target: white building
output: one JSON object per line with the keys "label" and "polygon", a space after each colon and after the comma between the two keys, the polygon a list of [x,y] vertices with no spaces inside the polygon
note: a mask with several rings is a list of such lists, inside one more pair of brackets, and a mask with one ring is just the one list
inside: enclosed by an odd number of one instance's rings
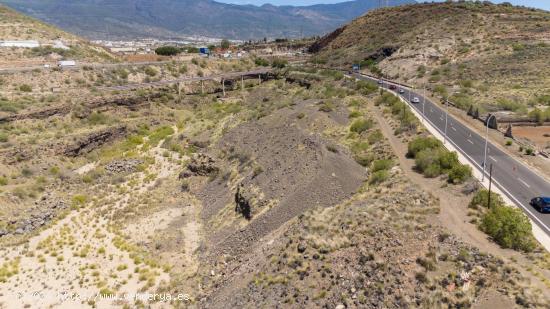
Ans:
{"label": "white building", "polygon": [[29,40],[25,41],[0,41],[0,47],[12,47],[29,48],[33,48],[40,47],[40,43],[37,41],[32,40]]}
{"label": "white building", "polygon": [[110,48],[111,52],[116,53],[122,53],[124,54],[129,53],[133,53],[137,52],[137,48],[133,47],[112,47]]}

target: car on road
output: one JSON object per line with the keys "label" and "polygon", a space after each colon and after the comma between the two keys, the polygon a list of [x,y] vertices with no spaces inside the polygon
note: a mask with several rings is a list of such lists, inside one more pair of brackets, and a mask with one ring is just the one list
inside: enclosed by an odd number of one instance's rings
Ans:
{"label": "car on road", "polygon": [[377,84],[382,84],[384,82],[381,80],[376,81],[379,83]]}
{"label": "car on road", "polygon": [[404,89],[400,88],[399,91],[400,94],[403,94],[405,92]]}
{"label": "car on road", "polygon": [[536,197],[531,200],[530,204],[541,213],[550,213],[550,197]]}
{"label": "car on road", "polygon": [[395,90],[396,88],[396,86],[394,85],[390,85],[389,88],[391,90]]}
{"label": "car on road", "polygon": [[420,101],[418,97],[413,97],[411,100],[412,103],[420,103]]}

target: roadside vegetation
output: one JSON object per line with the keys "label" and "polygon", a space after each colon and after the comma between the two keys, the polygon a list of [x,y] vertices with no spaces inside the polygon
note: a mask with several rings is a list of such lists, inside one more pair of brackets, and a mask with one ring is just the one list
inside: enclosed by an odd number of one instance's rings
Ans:
{"label": "roadside vegetation", "polygon": [[533,251],[536,247],[536,241],[532,234],[532,227],[530,221],[520,208],[506,206],[500,195],[491,192],[491,200],[489,206],[489,194],[487,190],[481,190],[476,193],[468,207],[477,210],[476,215],[479,216],[479,228],[486,233],[498,244],[502,247],[527,252]]}
{"label": "roadside vegetation", "polygon": [[446,173],[448,182],[455,184],[463,183],[472,177],[472,172],[469,166],[461,164],[458,159],[458,155],[454,152],[451,152],[444,148],[443,144],[435,138],[431,137],[417,137],[408,144],[408,151],[407,156],[414,159],[417,170],[428,178],[435,178]]}
{"label": "roadside vegetation", "polygon": [[400,122],[400,127],[394,131],[395,135],[398,135],[404,132],[415,132],[418,126],[418,120],[412,112],[406,103],[402,102],[399,98],[392,94],[384,91],[381,96],[379,96],[374,105],[381,105],[388,106],[389,110],[394,117]]}

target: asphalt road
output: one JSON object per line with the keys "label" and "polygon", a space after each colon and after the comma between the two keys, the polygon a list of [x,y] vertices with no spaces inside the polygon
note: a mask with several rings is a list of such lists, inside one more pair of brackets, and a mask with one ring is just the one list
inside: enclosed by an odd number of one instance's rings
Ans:
{"label": "asphalt road", "polygon": [[[550,235],[550,214],[543,214],[534,209],[529,203],[532,198],[538,196],[550,196],[550,183],[523,164],[501,150],[489,141],[487,148],[486,178],[488,175],[489,166],[493,164],[493,183],[523,210],[546,234]],[[449,114],[447,120],[447,139],[481,171],[483,164],[484,156],[485,138],[467,127]],[[445,132],[446,114],[445,109],[425,98],[421,93],[396,85],[398,93],[400,89],[404,92],[400,94],[409,104],[413,108],[422,114],[443,136]],[[365,75],[355,74],[356,78],[377,82],[377,79]],[[418,97],[421,103],[411,103],[410,98]],[[389,84],[385,81],[380,87],[388,88]]]}
{"label": "asphalt road", "polygon": [[[79,63],[78,61],[76,66],[64,67],[61,69],[66,70],[79,70],[84,67],[90,67],[95,69],[100,68],[112,68],[134,66],[156,65],[160,65],[173,62],[171,61],[150,61],[146,62],[131,62],[109,63]],[[53,62],[48,62],[49,67],[45,67],[44,64],[40,65],[24,66],[18,67],[0,68],[0,74],[8,74],[17,73],[28,72],[36,70],[53,70],[54,68],[58,68],[57,64]]]}

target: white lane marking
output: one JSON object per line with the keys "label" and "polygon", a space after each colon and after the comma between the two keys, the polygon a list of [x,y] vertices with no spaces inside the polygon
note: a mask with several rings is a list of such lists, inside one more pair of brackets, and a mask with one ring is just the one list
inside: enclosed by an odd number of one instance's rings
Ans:
{"label": "white lane marking", "polygon": [[456,128],[451,126],[451,129],[455,131],[457,131]]}
{"label": "white lane marking", "polygon": [[489,156],[489,158],[495,162],[498,162],[493,156]]}
{"label": "white lane marking", "polygon": [[466,140],[473,145],[474,143],[469,139]]}
{"label": "white lane marking", "polygon": [[440,120],[443,121],[445,119],[442,117],[440,117]]}
{"label": "white lane marking", "polygon": [[530,185],[528,184],[520,178],[516,178],[527,187],[530,188]]}
{"label": "white lane marking", "polygon": [[[523,208],[527,213],[531,215],[531,219],[532,219],[539,223],[541,228],[546,231],[546,235],[550,235],[550,227],[545,224],[538,216],[533,213],[529,207],[527,207],[521,202],[502,185],[495,178],[493,181],[497,186],[501,190],[521,208]],[[478,170],[481,172],[483,169],[474,159],[455,143],[452,139],[448,139],[451,144],[458,150],[475,166],[477,166]],[[426,119],[428,123],[430,123],[435,130],[442,134],[444,133],[429,119]],[[484,173],[489,176],[487,172]]]}

